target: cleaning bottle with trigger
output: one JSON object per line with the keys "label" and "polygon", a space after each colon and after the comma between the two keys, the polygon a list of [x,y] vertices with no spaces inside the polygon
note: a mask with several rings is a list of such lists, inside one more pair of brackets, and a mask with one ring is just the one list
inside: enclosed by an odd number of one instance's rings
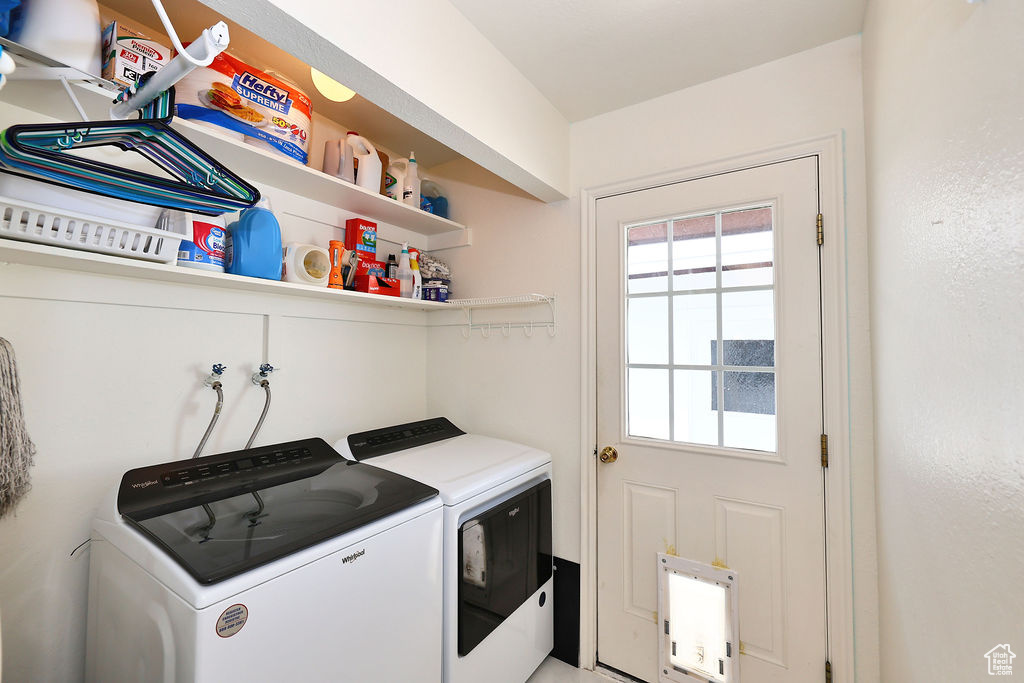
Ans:
{"label": "cleaning bottle with trigger", "polygon": [[410,152],[410,156],[407,165],[404,181],[403,202],[416,208],[420,208],[420,181],[418,175],[418,166],[416,161],[414,152]]}
{"label": "cleaning bottle with trigger", "polygon": [[419,257],[419,252],[415,249],[409,249],[410,265],[413,278],[413,285],[411,298],[418,300],[422,299],[422,275],[420,271],[418,263]]}
{"label": "cleaning bottle with trigger", "polygon": [[410,259],[408,243],[404,243],[398,267],[397,277],[400,283],[400,296],[403,298],[411,298],[413,293],[414,278],[410,263]]}

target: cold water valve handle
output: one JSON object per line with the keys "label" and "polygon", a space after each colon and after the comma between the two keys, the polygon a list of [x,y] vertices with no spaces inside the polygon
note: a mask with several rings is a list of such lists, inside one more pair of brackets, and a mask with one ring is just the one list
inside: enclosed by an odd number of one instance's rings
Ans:
{"label": "cold water valve handle", "polygon": [[204,381],[204,385],[207,386],[216,388],[215,385],[220,385],[220,380],[222,375],[227,368],[227,366],[220,364],[214,364],[211,369],[211,373]]}
{"label": "cold water valve handle", "polygon": [[267,363],[262,363],[259,367],[258,371],[252,375],[252,381],[255,386],[265,386],[265,383],[269,385],[269,375],[278,369]]}

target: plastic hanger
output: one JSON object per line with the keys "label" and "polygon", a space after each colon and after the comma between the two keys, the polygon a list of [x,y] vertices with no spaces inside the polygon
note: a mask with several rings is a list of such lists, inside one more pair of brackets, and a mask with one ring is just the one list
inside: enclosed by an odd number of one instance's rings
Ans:
{"label": "plastic hanger", "polygon": [[[239,210],[255,205],[261,197],[258,190],[169,126],[174,110],[173,87],[142,109],[138,121],[92,121],[80,123],[28,124],[12,126],[0,133],[0,171],[104,196],[162,207],[213,215]],[[174,180],[68,154],[70,150],[109,146],[140,154],[171,175]]]}

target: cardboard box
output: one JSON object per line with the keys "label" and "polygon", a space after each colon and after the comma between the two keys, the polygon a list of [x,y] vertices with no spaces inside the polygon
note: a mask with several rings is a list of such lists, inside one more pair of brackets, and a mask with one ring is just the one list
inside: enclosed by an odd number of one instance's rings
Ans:
{"label": "cardboard box", "polygon": [[358,251],[360,262],[365,258],[374,259],[376,255],[377,223],[361,218],[354,218],[346,220],[345,237],[345,249]]}
{"label": "cardboard box", "polygon": [[445,302],[448,300],[450,285],[450,280],[436,278],[427,280],[423,284],[423,299],[429,301]]}
{"label": "cardboard box", "polygon": [[157,71],[171,61],[170,49],[148,38],[143,34],[115,20],[104,29],[102,36],[102,52],[103,58],[102,77],[124,86],[130,86],[136,83],[146,72]]}
{"label": "cardboard box", "polygon": [[386,266],[383,262],[361,257],[357,260],[356,269],[356,277],[374,275],[384,277],[386,274]]}
{"label": "cardboard box", "polygon": [[355,282],[356,291],[380,295],[400,297],[400,281],[396,278],[389,278],[378,275],[356,275]]}

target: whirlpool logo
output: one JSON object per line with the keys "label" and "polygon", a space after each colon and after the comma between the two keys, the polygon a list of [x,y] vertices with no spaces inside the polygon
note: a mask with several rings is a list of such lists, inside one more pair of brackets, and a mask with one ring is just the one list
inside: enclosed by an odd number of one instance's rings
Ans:
{"label": "whirlpool logo", "polygon": [[508,514],[509,518],[514,517],[519,513],[520,509],[520,507],[516,507],[509,511]]}
{"label": "whirlpool logo", "polygon": [[160,483],[156,480],[149,480],[142,482],[136,482],[131,484],[131,487],[135,489],[142,489]]}
{"label": "whirlpool logo", "polygon": [[353,562],[365,554],[365,549],[362,549],[354,553],[343,558],[342,561],[345,565],[346,564]]}

